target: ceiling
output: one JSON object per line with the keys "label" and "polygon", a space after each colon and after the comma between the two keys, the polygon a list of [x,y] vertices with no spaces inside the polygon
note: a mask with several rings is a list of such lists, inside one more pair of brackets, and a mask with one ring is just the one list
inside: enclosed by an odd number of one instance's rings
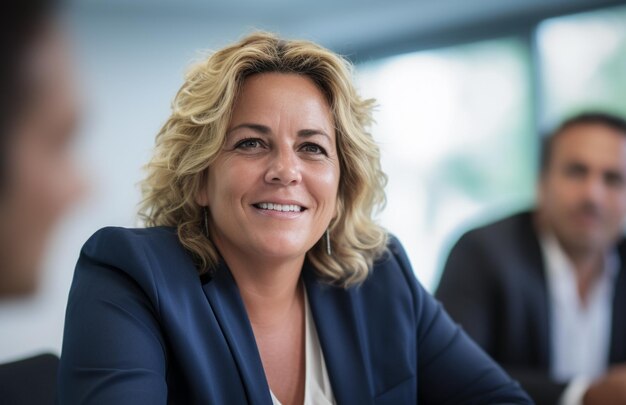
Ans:
{"label": "ceiling", "polygon": [[230,27],[243,31],[251,27],[270,30],[291,37],[304,37],[321,43],[330,48],[356,59],[368,58],[380,55],[449,44],[511,32],[522,32],[544,18],[602,7],[626,4],[624,0],[512,0],[321,0],[306,2],[287,0],[236,0],[230,1],[174,0],[70,0],[71,7],[84,12],[153,18],[182,18]]}

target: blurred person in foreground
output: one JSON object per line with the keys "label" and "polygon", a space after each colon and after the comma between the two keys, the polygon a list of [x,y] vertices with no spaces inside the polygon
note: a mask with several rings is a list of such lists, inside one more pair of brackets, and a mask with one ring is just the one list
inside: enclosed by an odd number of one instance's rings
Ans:
{"label": "blurred person in foreground", "polygon": [[149,227],[144,229],[104,228],[85,244],[78,262],[68,304],[60,372],[60,402],[75,404],[239,404],[500,403],[531,403],[522,390],[452,322],[437,303],[417,282],[401,244],[373,221],[372,215],[384,201],[384,175],[380,170],[379,151],[368,131],[372,102],[359,98],[352,84],[349,65],[342,58],[310,42],[282,40],[270,34],[256,33],[215,53],[192,68],[173,103],[173,112],[156,138],[156,150],[145,181],[143,214]]}
{"label": "blurred person in foreground", "polygon": [[[70,142],[73,138],[77,111],[68,56],[68,45],[55,15],[54,1],[36,0],[3,3],[0,19],[1,25],[0,51],[2,58],[0,71],[0,300],[27,296],[35,291],[39,281],[40,265],[52,227],[77,197],[82,186],[74,168],[70,150]],[[10,404],[40,404],[53,403],[58,357],[49,354],[0,365],[0,402]],[[0,329],[8,329],[11,325],[1,325]]]}
{"label": "blurred person in foreground", "polygon": [[453,318],[497,361],[518,380],[538,404],[626,404],[626,246],[623,236],[623,227],[626,214],[626,121],[620,117],[598,112],[588,112],[567,119],[543,144],[536,208],[470,231],[460,238],[448,257],[436,295]]}

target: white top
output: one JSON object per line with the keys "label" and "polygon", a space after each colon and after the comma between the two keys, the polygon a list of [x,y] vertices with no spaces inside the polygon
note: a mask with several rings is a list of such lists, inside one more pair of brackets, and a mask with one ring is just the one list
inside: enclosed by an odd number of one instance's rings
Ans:
{"label": "white top", "polygon": [[[305,388],[303,405],[334,405],[336,402],[332,390],[317,332],[310,308],[305,288],[304,292],[305,306]],[[270,391],[273,405],[282,405],[271,390]]]}
{"label": "white top", "polygon": [[546,234],[539,238],[544,258],[550,307],[551,331],[551,348],[550,371],[552,377],[558,381],[571,381],[561,397],[560,404],[565,405],[581,404],[583,395],[592,380],[600,376],[606,371],[610,344],[612,308],[615,277],[619,269],[619,258],[614,251],[606,255],[602,273],[592,286],[585,306],[580,300],[575,270],[571,262],[554,236],[550,234]]}

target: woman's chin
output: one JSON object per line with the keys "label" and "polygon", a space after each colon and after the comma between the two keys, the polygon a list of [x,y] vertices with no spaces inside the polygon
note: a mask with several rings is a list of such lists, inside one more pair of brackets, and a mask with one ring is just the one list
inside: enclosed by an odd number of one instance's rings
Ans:
{"label": "woman's chin", "polygon": [[311,247],[302,243],[296,243],[291,239],[286,240],[274,240],[270,242],[266,241],[263,245],[258,247],[257,252],[259,257],[265,257],[272,260],[278,260],[283,259],[287,261],[302,258],[306,255],[306,253]]}

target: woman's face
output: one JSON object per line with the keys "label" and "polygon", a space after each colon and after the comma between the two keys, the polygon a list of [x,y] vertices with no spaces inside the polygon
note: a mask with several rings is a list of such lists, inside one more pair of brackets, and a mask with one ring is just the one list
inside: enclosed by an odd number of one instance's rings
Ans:
{"label": "woman's face", "polygon": [[45,245],[53,226],[60,216],[77,197],[82,185],[70,154],[70,143],[73,137],[76,118],[76,108],[68,59],[67,45],[59,29],[47,26],[26,54],[23,72],[29,97],[6,135],[7,141],[5,176],[0,201],[0,259],[2,263],[0,271],[0,296],[17,295],[33,291],[39,278],[38,268],[44,252]]}
{"label": "woman's face", "polygon": [[309,78],[294,74],[264,73],[251,76],[245,80],[235,106],[227,132],[225,144],[216,161],[209,167],[206,184],[196,200],[200,205],[208,206],[211,237],[224,257],[244,257],[275,260],[303,260],[305,254],[322,236],[335,214],[340,173],[333,119],[329,106],[323,94]]}

